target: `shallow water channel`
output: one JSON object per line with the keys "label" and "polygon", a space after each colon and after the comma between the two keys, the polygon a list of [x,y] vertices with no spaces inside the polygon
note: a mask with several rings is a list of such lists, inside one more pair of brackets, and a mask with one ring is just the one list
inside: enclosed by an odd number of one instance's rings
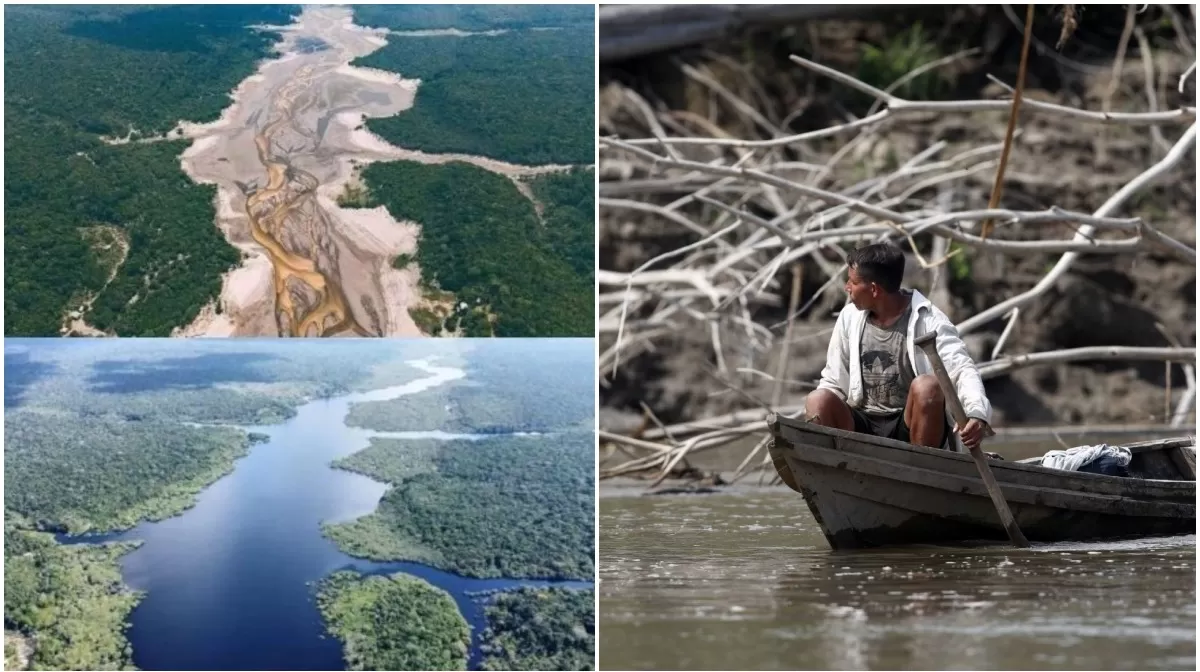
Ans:
{"label": "shallow water channel", "polygon": [[1122,542],[1041,544],[1023,552],[1002,545],[983,548],[922,547],[833,554],[802,498],[786,488],[737,487],[721,494],[641,497],[641,489],[600,491],[600,669],[1112,669],[1196,669],[1195,535]]}
{"label": "shallow water channel", "polygon": [[[193,508],[179,516],[155,523],[147,523],[122,533],[82,539],[143,541],[143,545],[122,559],[122,571],[128,585],[147,594],[131,615],[128,636],[134,649],[134,662],[140,669],[263,670],[345,669],[339,640],[326,636],[311,584],[342,568],[377,575],[401,571],[416,575],[451,594],[471,626],[474,639],[484,630],[483,607],[465,593],[523,586],[591,587],[591,582],[465,578],[413,562],[378,563],[349,557],[321,535],[320,522],[349,520],[373,512],[387,485],[357,474],[330,468],[330,462],[365,448],[371,437],[408,438],[478,438],[434,431],[376,432],[344,425],[350,404],[417,393],[463,376],[461,369],[411,362],[431,375],[404,385],[310,402],[298,408],[298,414],[283,424],[247,428],[270,436],[269,442],[254,446],[229,475],[202,492]],[[480,659],[477,641],[472,644],[470,667],[476,670]]]}

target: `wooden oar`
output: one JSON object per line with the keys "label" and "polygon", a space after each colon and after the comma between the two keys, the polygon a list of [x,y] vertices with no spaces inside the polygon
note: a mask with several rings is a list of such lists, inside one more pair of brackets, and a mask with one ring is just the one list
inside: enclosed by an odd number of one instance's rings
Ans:
{"label": "wooden oar", "polygon": [[[1004,527],[1013,545],[1020,548],[1025,548],[1031,546],[1017,524],[979,446],[968,448]],[[961,431],[968,422],[965,411],[936,348],[936,332],[931,332],[916,338],[913,342],[924,351],[933,368],[940,387],[949,405],[954,419]]]}

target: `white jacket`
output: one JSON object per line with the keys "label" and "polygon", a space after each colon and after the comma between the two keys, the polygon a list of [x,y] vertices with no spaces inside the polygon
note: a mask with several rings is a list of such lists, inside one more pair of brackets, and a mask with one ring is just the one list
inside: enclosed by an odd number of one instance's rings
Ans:
{"label": "white jacket", "polygon": [[[945,314],[914,288],[912,292],[912,311],[907,330],[906,347],[916,375],[933,374],[932,366],[923,351],[912,343],[916,336],[935,330],[937,350],[958,393],[959,398],[968,417],[981,419],[990,425],[992,410],[980,375],[954,325]],[[827,362],[817,389],[828,389],[838,394],[852,407],[861,408],[864,402],[864,390],[861,372],[861,337],[866,325],[866,313],[848,303],[839,314],[827,351]],[[947,406],[946,417],[953,426],[952,416]]]}

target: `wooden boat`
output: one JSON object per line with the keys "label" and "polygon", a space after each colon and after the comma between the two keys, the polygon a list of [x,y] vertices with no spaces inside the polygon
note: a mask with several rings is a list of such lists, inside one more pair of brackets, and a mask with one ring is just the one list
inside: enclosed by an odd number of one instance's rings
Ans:
{"label": "wooden boat", "polygon": [[[922,447],[888,439],[838,430],[775,415],[767,420],[774,438],[770,451],[778,467],[785,463],[833,550],[893,545],[1008,540],[975,465],[969,454]],[[1144,442],[1125,446],[1133,452],[1129,478],[1059,470],[1040,466],[1040,458],[1018,461],[989,459],[988,463],[1023,534],[1032,542],[1083,541],[1183,534],[1196,532],[1195,438],[1189,437]]]}

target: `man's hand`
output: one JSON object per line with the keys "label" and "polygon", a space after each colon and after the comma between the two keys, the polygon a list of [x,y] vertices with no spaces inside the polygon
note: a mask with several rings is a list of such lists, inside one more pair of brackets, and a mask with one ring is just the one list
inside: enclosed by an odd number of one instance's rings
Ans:
{"label": "man's hand", "polygon": [[958,434],[964,445],[969,450],[973,449],[979,446],[984,436],[986,425],[985,421],[975,418],[970,418],[965,427],[961,428],[956,423],[953,431]]}

